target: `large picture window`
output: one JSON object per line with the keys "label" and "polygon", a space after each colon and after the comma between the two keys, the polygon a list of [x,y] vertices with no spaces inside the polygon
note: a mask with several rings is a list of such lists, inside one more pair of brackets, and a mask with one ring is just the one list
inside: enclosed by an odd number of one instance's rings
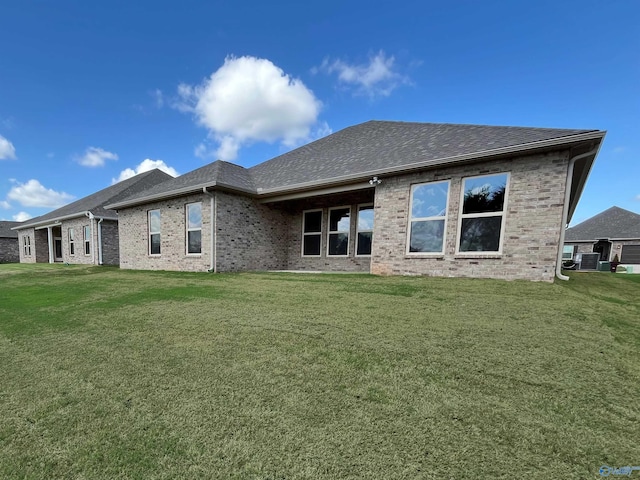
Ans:
{"label": "large picture window", "polygon": [[320,256],[321,252],[322,224],[322,210],[310,210],[303,212],[303,224],[302,247],[302,256]]}
{"label": "large picture window", "polygon": [[509,175],[505,173],[494,175],[467,178],[463,180],[463,186],[461,194],[461,202],[462,206],[460,220],[458,251],[460,253],[474,252],[497,253],[501,252],[506,199]]}
{"label": "large picture window", "polygon": [[68,232],[69,242],[69,254],[71,255],[75,255],[75,233],[73,228],[69,228]]}
{"label": "large picture window", "polygon": [[374,214],[373,205],[358,205],[357,227],[356,250],[356,256],[367,256],[371,255],[372,239],[373,232]]}
{"label": "large picture window", "polygon": [[327,252],[327,256],[347,256],[348,254],[350,223],[350,207],[341,207],[329,209],[329,224]]}
{"label": "large picture window", "polygon": [[187,254],[201,254],[201,241],[202,219],[202,204],[199,203],[186,204],[186,224]]}
{"label": "large picture window", "polygon": [[91,227],[88,225],[83,227],[84,252],[86,256],[91,254]]}
{"label": "large picture window", "polygon": [[150,210],[148,213],[149,243],[149,253],[152,255],[160,255],[161,251],[161,219],[160,210]]}
{"label": "large picture window", "polygon": [[443,181],[415,185],[411,186],[410,209],[410,223],[408,231],[407,254],[442,254],[444,250],[444,243],[446,228],[448,200],[449,194],[449,181]]}

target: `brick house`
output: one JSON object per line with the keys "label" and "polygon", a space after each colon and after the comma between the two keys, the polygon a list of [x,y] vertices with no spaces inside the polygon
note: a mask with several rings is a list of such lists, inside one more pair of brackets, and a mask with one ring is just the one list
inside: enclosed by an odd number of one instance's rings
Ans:
{"label": "brick house", "polygon": [[19,262],[19,258],[18,235],[12,228],[19,226],[22,222],[6,221],[0,221],[0,263],[15,263]]}
{"label": "brick house", "polygon": [[121,199],[156,185],[173,177],[156,169],[148,172],[142,173],[43,215],[29,220],[12,229],[17,233],[19,249],[19,262],[24,263],[50,263],[63,262],[72,264],[117,265],[119,261],[118,222],[117,213],[104,207],[108,203]]}
{"label": "brick house", "polygon": [[250,168],[218,161],[106,206],[119,212],[120,268],[223,272],[257,270],[336,271],[393,274],[481,277],[551,281],[560,270],[564,230],[573,213],[604,136],[604,131],[372,121],[352,126]]}
{"label": "brick house", "polygon": [[625,268],[631,266],[634,273],[640,273],[640,215],[618,207],[614,206],[568,229],[565,234],[565,241],[563,251],[563,259],[570,260],[587,253],[597,253],[596,259],[600,261],[612,261],[616,254]]}

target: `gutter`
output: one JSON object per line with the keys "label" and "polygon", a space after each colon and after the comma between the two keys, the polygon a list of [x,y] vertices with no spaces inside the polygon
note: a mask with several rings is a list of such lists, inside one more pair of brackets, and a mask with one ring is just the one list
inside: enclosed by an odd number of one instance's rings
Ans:
{"label": "gutter", "polygon": [[559,243],[556,264],[556,277],[561,280],[568,281],[570,277],[562,274],[562,257],[565,238],[566,227],[568,223],[569,205],[573,178],[573,174],[576,161],[577,161],[590,156],[596,156],[601,144],[599,144],[586,153],[580,154],[571,158],[568,165],[567,178],[565,188],[565,199],[563,209],[563,213]]}
{"label": "gutter", "polygon": [[207,271],[210,273],[216,273],[216,266],[217,264],[216,253],[217,255],[216,248],[217,237],[215,225],[215,220],[217,217],[217,203],[215,194],[212,193],[207,190],[207,187],[203,187],[202,190],[204,194],[210,197],[210,223],[211,227],[210,244],[210,249],[211,267]]}
{"label": "gutter", "polygon": [[[10,228],[13,230],[19,230],[27,228],[34,228],[39,229],[46,228],[50,226],[58,226],[62,221],[80,217],[87,216],[88,218],[89,211],[82,211],[80,212],[63,216],[40,222],[24,223],[18,226]],[[118,217],[101,217],[107,220],[118,220]]]}

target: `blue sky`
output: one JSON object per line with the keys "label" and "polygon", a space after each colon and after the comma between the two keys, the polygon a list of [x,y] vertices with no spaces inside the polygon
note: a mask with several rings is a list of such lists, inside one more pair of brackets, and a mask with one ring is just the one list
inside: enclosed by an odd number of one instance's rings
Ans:
{"label": "blue sky", "polygon": [[207,1],[59,1],[3,2],[0,35],[0,220],[24,219],[39,215],[110,185],[116,180],[157,165],[180,175],[219,158],[248,167],[344,127],[372,119],[387,120],[600,129],[608,132],[573,220],[574,224],[614,205],[640,213],[640,3],[634,0],[438,1],[211,2]]}

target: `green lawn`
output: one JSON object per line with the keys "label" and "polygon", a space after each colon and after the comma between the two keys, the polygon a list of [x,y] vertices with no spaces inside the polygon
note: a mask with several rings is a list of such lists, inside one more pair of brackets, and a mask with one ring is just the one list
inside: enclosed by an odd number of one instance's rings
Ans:
{"label": "green lawn", "polygon": [[598,478],[599,466],[640,466],[640,276],[603,273],[572,274],[572,281],[552,284],[482,280],[346,275],[169,273],[122,271],[113,268],[52,265],[0,265],[0,478],[147,478],[316,479],[511,478]]}

